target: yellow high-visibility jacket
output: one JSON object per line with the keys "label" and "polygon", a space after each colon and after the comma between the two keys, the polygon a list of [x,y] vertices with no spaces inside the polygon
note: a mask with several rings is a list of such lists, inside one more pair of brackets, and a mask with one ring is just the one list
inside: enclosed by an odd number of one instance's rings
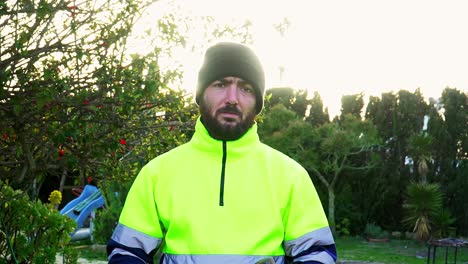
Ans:
{"label": "yellow high-visibility jacket", "polygon": [[291,261],[301,263],[336,263],[336,250],[332,234],[316,191],[306,171],[297,162],[259,141],[256,124],[241,138],[235,141],[221,141],[212,139],[199,118],[191,141],[172,150],[154,159],[145,165],[134,182],[129,192],[117,226],[108,245],[109,263],[150,263],[155,249],[162,245],[163,263],[254,263],[272,257],[276,263],[285,263]]}

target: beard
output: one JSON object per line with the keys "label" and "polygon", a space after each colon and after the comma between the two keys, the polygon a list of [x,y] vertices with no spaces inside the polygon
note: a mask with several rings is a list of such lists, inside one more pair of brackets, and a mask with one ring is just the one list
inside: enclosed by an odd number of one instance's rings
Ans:
{"label": "beard", "polygon": [[[207,104],[202,101],[200,104],[200,108],[201,120],[204,125],[208,131],[211,137],[218,140],[227,141],[231,141],[236,140],[242,137],[252,126],[255,122],[255,109],[246,113],[245,114],[245,118],[243,113],[237,109],[237,107],[232,105],[228,105],[224,107],[217,110],[214,116],[210,113],[210,108]],[[222,123],[216,118],[219,113],[233,113],[239,115],[240,121],[236,123]]]}

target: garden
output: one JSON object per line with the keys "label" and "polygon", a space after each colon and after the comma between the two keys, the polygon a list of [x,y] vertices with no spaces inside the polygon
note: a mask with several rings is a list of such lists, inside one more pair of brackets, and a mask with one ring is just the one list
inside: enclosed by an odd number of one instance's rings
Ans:
{"label": "garden", "polygon": [[[0,263],[54,263],[58,254],[63,263],[76,263],[78,259],[105,260],[102,248],[111,236],[129,189],[139,170],[153,158],[188,141],[193,133],[198,110],[191,93],[180,85],[183,74],[180,65],[170,67],[161,63],[181,48],[200,50],[220,38],[227,37],[244,43],[249,40],[248,24],[213,25],[208,18],[175,16],[171,12],[156,21],[157,30],[146,33],[154,48],[146,54],[129,54],[128,42],[134,25],[145,8],[156,1],[149,0],[81,2],[56,0],[38,1],[12,1],[0,3],[0,246]],[[445,87],[438,98],[426,98],[419,89],[390,91],[377,96],[350,94],[341,96],[341,112],[335,116],[330,115],[318,92],[310,93],[297,87],[269,87],[266,93],[265,108],[257,119],[259,136],[263,142],[281,151],[298,162],[307,170],[320,198],[335,236],[340,259],[347,262],[358,261],[385,263],[426,263],[428,242],[444,238],[466,239],[468,235],[468,121],[467,93],[462,89]],[[99,190],[102,203],[88,211],[82,226],[63,212],[66,205],[81,195],[86,186],[93,186]],[[205,43],[191,42],[185,27],[196,21],[209,37]],[[90,228],[86,238],[75,240],[71,236],[80,227]],[[468,263],[467,248],[459,248],[457,261],[461,263]],[[444,258],[444,249],[438,247],[437,260]],[[81,211],[90,203],[83,203]],[[449,257],[454,255],[451,247]]]}

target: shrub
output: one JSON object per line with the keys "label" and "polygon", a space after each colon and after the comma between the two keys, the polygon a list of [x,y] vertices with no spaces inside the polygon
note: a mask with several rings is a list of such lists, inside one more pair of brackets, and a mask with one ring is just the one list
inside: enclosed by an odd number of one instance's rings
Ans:
{"label": "shrub", "polygon": [[350,234],[349,228],[350,226],[350,220],[347,218],[343,218],[340,222],[340,223],[336,225],[336,230],[338,235],[343,236],[349,236]]}
{"label": "shrub", "polygon": [[389,238],[389,232],[384,230],[379,226],[373,223],[367,223],[365,227],[364,234],[366,238],[385,239]]}
{"label": "shrub", "polygon": [[[2,263],[55,263],[55,257],[57,253],[63,250],[68,252],[70,236],[75,227],[75,223],[70,219],[61,215],[58,211],[39,201],[31,201],[25,193],[19,190],[14,190],[9,186],[0,181],[0,258]],[[69,263],[76,263],[76,259],[72,259],[68,258]]]}
{"label": "shrub", "polygon": [[106,244],[110,238],[114,230],[117,225],[119,217],[125,201],[126,196],[130,187],[130,184],[126,184],[111,182],[112,183],[102,182],[100,185],[101,192],[102,192],[105,198],[105,209],[96,212],[96,218],[94,222],[94,228],[93,235],[96,242],[102,244]]}
{"label": "shrub", "polygon": [[434,184],[414,182],[407,186],[407,199],[403,206],[405,210],[405,217],[403,220],[403,224],[412,229],[411,231],[415,233],[416,240],[425,241],[430,238],[434,223],[433,224],[434,219],[441,210],[442,208],[443,195],[440,191],[440,185],[433,183]]}

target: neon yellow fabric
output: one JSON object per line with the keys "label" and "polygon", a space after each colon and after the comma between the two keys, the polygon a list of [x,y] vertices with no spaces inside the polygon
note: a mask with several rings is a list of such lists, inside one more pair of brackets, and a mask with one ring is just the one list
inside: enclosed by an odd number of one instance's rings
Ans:
{"label": "neon yellow fabric", "polygon": [[165,232],[165,244],[162,252],[173,254],[229,254],[252,255],[284,255],[283,241],[292,240],[324,227],[328,227],[328,223],[315,189],[306,171],[297,163],[283,154],[259,142],[255,124],[239,141],[227,142],[227,157],[224,190],[224,206],[219,206],[220,185],[222,162],[222,142],[211,138],[199,119],[196,125],[196,131],[190,142],[174,149],[154,159],[143,168],[134,183],[129,193],[119,221],[124,225],[156,238],[162,238]]}

